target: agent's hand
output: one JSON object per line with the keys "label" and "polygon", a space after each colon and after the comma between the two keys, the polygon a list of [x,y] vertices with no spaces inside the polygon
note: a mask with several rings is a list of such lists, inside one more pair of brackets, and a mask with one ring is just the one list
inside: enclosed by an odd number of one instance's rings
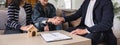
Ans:
{"label": "agent's hand", "polygon": [[54,24],[55,22],[55,18],[48,18],[48,21],[46,22],[50,22]]}
{"label": "agent's hand", "polygon": [[65,20],[63,17],[55,17],[55,24],[58,25],[62,24]]}
{"label": "agent's hand", "polygon": [[51,22],[55,25],[59,25],[63,22],[65,21],[63,17],[57,17],[57,16],[53,18],[49,18],[47,22]]}
{"label": "agent's hand", "polygon": [[71,34],[78,35],[84,35],[88,33],[85,29],[77,29],[73,31],[72,30]]}

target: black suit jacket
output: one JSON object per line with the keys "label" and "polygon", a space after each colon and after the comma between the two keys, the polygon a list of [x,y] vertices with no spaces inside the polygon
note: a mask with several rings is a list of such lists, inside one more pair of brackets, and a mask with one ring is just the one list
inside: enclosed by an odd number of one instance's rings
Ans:
{"label": "black suit jacket", "polygon": [[95,24],[96,25],[92,27],[88,27],[83,23],[85,22],[85,18],[88,6],[88,5],[90,1],[91,0],[84,0],[83,4],[82,4],[80,9],[74,14],[70,16],[64,17],[66,22],[68,21],[72,21],[77,19],[81,17],[81,19],[82,17],[81,22],[78,27],[81,28],[87,28],[89,32],[90,31],[92,33],[97,32],[101,32],[112,33],[112,29],[111,29],[113,25],[114,12],[113,11],[113,5],[111,0],[96,0],[96,1],[93,11],[93,20]]}

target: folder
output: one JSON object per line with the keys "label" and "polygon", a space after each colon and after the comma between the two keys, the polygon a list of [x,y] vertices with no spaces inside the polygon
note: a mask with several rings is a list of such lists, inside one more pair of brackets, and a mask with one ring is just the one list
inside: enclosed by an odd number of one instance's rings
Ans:
{"label": "folder", "polygon": [[47,33],[41,34],[41,35],[46,42],[53,42],[57,41],[68,40],[72,39],[72,38],[63,34],[59,32],[55,32],[51,33]]}

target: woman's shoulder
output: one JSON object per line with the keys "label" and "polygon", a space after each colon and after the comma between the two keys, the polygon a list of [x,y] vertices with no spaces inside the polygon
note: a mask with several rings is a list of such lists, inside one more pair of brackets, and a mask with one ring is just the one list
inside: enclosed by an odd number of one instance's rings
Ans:
{"label": "woman's shoulder", "polygon": [[48,7],[54,9],[55,9],[55,6],[53,4],[49,3],[48,2]]}
{"label": "woman's shoulder", "polygon": [[40,2],[38,2],[34,5],[37,6],[42,6]]}
{"label": "woman's shoulder", "polygon": [[11,5],[8,6],[8,9],[17,9],[17,7],[16,6],[11,4]]}
{"label": "woman's shoulder", "polygon": [[53,6],[53,7],[55,6],[51,3],[48,3],[49,6]]}
{"label": "woman's shoulder", "polygon": [[33,6],[29,3],[25,3],[24,7],[25,6],[27,6],[31,7]]}
{"label": "woman's shoulder", "polygon": [[41,3],[37,2],[34,7],[34,9],[42,8],[42,7]]}

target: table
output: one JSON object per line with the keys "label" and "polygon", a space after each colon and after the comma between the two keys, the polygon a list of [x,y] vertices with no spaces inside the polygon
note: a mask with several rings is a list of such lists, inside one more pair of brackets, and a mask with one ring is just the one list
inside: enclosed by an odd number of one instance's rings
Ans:
{"label": "table", "polygon": [[4,30],[0,30],[0,34],[1,36],[4,32]]}
{"label": "table", "polygon": [[39,35],[42,33],[49,33],[47,32],[39,32],[37,36],[33,37],[28,37],[26,33],[22,34],[14,34],[4,35],[0,35],[0,45],[91,45],[91,40],[87,38],[75,35],[69,34],[68,32],[61,30],[57,30],[59,31],[49,31],[52,32],[59,32],[71,37],[73,38],[71,40],[67,40],[52,42],[48,42],[50,43],[45,42],[45,40]]}

